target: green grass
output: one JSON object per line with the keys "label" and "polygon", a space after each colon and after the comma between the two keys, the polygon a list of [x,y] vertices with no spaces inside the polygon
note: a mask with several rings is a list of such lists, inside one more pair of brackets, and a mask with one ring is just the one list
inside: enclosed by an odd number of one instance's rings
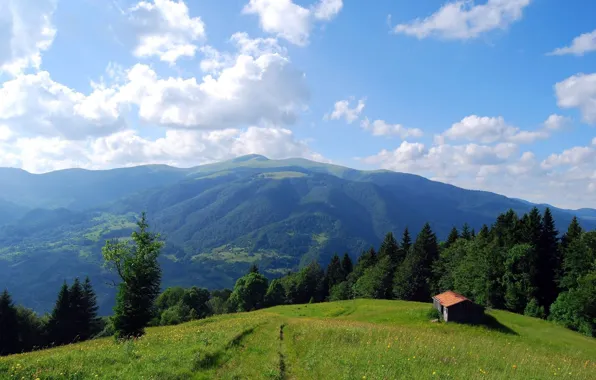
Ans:
{"label": "green grass", "polygon": [[171,327],[150,328],[146,336],[134,342],[119,344],[108,338],[37,352],[0,358],[0,378],[51,379],[214,379],[525,379],[596,379],[596,341],[547,322],[501,311],[489,312],[501,329],[446,323],[431,323],[427,316],[430,304],[389,301],[356,300],[331,303],[284,306],[248,313],[221,316]]}

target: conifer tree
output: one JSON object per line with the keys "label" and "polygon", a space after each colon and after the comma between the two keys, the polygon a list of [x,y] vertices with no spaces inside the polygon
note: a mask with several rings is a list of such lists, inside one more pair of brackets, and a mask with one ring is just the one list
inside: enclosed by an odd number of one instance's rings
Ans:
{"label": "conifer tree", "polygon": [[561,240],[561,244],[563,249],[564,249],[572,242],[576,239],[581,237],[583,230],[576,216],[574,216],[569,226],[567,232],[563,236]]}
{"label": "conifer tree", "polygon": [[393,265],[397,266],[403,259],[401,252],[392,232],[388,232],[385,237],[379,249],[379,253],[378,255],[380,261],[384,256],[388,256]]}
{"label": "conifer tree", "polygon": [[144,334],[144,330],[153,317],[153,308],[154,302],[160,292],[161,270],[157,260],[163,246],[158,234],[150,233],[145,213],[142,213],[141,219],[137,223],[139,230],[133,232],[131,242],[126,242],[115,240],[107,242],[102,251],[106,263],[117,273],[121,280],[114,309],[112,320],[117,338],[131,338],[140,336]]}
{"label": "conifer tree", "polygon": [[430,226],[427,222],[418,236],[407,257],[397,270],[394,279],[394,294],[396,298],[401,299],[428,302],[431,296],[430,292],[434,282],[433,273],[433,268],[439,252],[436,235],[432,231]]}
{"label": "conifer tree", "polygon": [[76,277],[68,292],[69,296],[68,298],[69,304],[68,309],[70,325],[69,326],[68,342],[73,342],[81,340],[81,334],[87,330],[87,322],[85,319],[85,309],[84,300],[85,296],[83,288],[80,283],[79,279]]}
{"label": "conifer tree", "polygon": [[452,245],[460,238],[459,233],[456,227],[454,226],[451,231],[444,245],[445,248],[449,248]]}
{"label": "conifer tree", "polygon": [[53,310],[50,316],[48,323],[49,334],[50,342],[55,345],[60,345],[70,343],[71,331],[71,316],[69,290],[65,281],[60,290]]}
{"label": "conifer tree", "polygon": [[328,289],[330,289],[337,284],[345,280],[345,276],[339,256],[336,253],[332,258],[330,262],[327,267],[327,270],[325,275],[327,283]]}
{"label": "conifer tree", "polygon": [[82,304],[84,325],[84,329],[80,333],[81,339],[85,340],[89,339],[98,332],[100,321],[97,315],[98,309],[97,298],[89,277],[87,276],[83,285],[83,293],[84,295]]}
{"label": "conifer tree", "polygon": [[346,252],[343,257],[342,262],[342,267],[345,277],[344,276],[344,281],[346,280],[348,275],[353,272],[353,265],[352,260],[347,252]]}
{"label": "conifer tree", "polygon": [[468,224],[469,223],[464,223],[464,225],[462,227],[461,238],[465,239],[466,240],[471,240],[473,236],[473,235]]}
{"label": "conifer tree", "polygon": [[411,245],[411,239],[409,231],[407,227],[406,227],[403,232],[402,239],[400,245],[403,252],[404,259],[407,255],[410,249]]}
{"label": "conifer tree", "polygon": [[538,303],[548,311],[551,304],[556,300],[558,293],[558,284],[561,274],[561,258],[559,250],[558,232],[555,227],[555,223],[549,208],[546,208],[542,218],[542,228],[538,248],[539,259],[537,263],[537,267]]}
{"label": "conifer tree", "polygon": [[12,354],[18,352],[19,348],[19,340],[17,311],[6,288],[0,296],[0,356]]}

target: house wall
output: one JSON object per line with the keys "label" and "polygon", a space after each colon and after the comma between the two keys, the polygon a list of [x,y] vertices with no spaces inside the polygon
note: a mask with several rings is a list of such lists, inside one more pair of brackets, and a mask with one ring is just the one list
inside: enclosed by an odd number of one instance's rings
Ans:
{"label": "house wall", "polygon": [[448,308],[448,318],[445,318],[446,321],[465,322],[475,323],[476,322],[480,322],[484,314],[483,308],[475,304],[470,301],[466,301],[453,305]]}

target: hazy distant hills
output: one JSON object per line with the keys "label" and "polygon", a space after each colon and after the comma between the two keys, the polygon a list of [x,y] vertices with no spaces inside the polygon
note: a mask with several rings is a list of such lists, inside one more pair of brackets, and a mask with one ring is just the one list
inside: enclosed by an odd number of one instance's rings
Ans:
{"label": "hazy distant hills", "polygon": [[[333,253],[348,251],[355,255],[372,244],[377,245],[386,232],[393,231],[399,235],[407,225],[414,235],[427,220],[441,239],[455,226],[461,226],[465,221],[478,230],[485,223],[490,224],[498,214],[511,208],[520,213],[528,211],[534,204],[487,192],[466,190],[413,175],[386,171],[362,171],[300,159],[270,160],[262,156],[251,155],[220,163],[184,169],[161,166],[146,166],[103,171],[67,170],[38,175],[15,169],[0,169],[0,288],[8,287],[18,301],[43,312],[50,307],[62,281],[89,274],[98,289],[103,312],[107,312],[111,306],[113,290],[106,285],[110,275],[101,268],[101,247],[107,238],[128,236],[134,227],[135,216],[146,209],[152,226],[163,235],[167,243],[162,261],[165,285],[196,285],[214,288],[234,285],[233,281],[255,260],[266,273],[274,276],[314,259],[326,262]],[[596,228],[596,210],[588,209],[572,211],[553,208],[553,214],[561,231],[576,214],[586,229]]]}

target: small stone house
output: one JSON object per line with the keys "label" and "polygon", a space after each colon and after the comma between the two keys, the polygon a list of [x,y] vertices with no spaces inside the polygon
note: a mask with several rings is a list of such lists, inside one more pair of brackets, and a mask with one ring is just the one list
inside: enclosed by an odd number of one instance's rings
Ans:
{"label": "small stone house", "polygon": [[437,309],[442,315],[442,319],[446,322],[452,321],[454,322],[473,323],[480,322],[484,316],[484,308],[481,306],[476,304],[462,295],[452,291],[446,291],[446,292],[433,296],[433,307]]}

